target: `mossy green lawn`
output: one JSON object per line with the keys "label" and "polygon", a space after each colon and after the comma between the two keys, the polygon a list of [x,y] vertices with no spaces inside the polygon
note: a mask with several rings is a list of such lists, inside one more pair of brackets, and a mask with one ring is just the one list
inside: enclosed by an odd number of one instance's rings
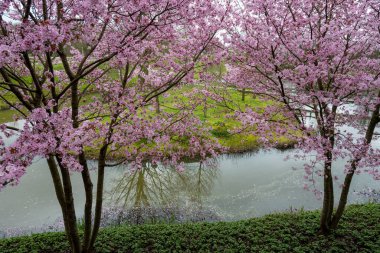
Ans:
{"label": "mossy green lawn", "polygon": [[[256,110],[266,105],[267,104],[251,94],[247,95],[244,102],[241,98],[241,92],[233,88],[219,88],[215,87],[209,90],[224,99],[220,102],[208,98],[195,109],[194,113],[206,126],[212,128],[211,133],[213,137],[217,138],[222,145],[228,148],[229,152],[241,152],[258,148],[259,146],[258,137],[248,133],[231,133],[234,128],[239,126],[239,122],[232,117],[236,110],[245,110],[247,107]],[[161,108],[167,112],[175,112],[176,105],[180,100],[185,104],[189,104],[191,103],[185,94],[193,94],[195,89],[207,89],[206,87],[198,86],[190,86],[188,87],[182,87],[179,89],[173,89],[167,97],[160,97]]]}
{"label": "mossy green lawn", "polygon": [[[104,253],[109,252],[338,252],[380,252],[380,204],[350,205],[343,217],[339,228],[328,236],[318,235],[319,211],[302,211],[294,213],[285,213],[273,214],[258,218],[233,222],[170,224],[159,224],[132,226],[124,226],[104,228],[100,232],[95,246],[96,252]],[[57,253],[69,252],[69,246],[64,233],[47,233],[0,240],[0,252],[7,253],[39,252],[44,253],[52,252]]]}
{"label": "mossy green lawn", "polygon": [[[242,95],[240,91],[232,88],[217,88],[213,87],[213,92],[224,98],[222,102],[217,102],[209,98],[205,101],[207,110],[203,104],[196,107],[195,114],[206,126],[211,127],[211,133],[223,146],[227,147],[229,152],[243,152],[259,148],[258,137],[249,133],[240,133],[232,134],[231,130],[238,126],[239,122],[230,117],[234,114],[234,110],[245,110],[247,107],[256,110],[263,107],[268,103],[261,100],[249,92],[245,97],[245,101],[241,100]],[[173,89],[168,92],[168,96],[160,96],[159,100],[161,110],[167,112],[176,112],[179,104],[187,104],[191,103],[186,94],[194,93],[194,89],[203,89],[203,86],[189,86],[191,85]],[[0,123],[8,122],[13,120],[13,114],[18,113],[14,110],[0,110]],[[277,141],[279,147],[292,146],[293,142],[280,136]],[[95,94],[90,94],[82,101],[90,101]],[[90,156],[94,152],[87,150]],[[157,112],[152,110],[152,114]],[[117,153],[113,156],[117,157]]]}

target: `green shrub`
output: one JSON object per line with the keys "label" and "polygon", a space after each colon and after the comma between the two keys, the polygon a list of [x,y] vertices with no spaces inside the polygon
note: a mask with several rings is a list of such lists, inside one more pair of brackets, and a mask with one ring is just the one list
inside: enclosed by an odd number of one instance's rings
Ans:
{"label": "green shrub", "polygon": [[219,138],[222,137],[229,137],[231,135],[228,130],[228,128],[225,123],[221,122],[216,122],[218,123],[215,123],[212,130],[211,129],[211,134],[215,137]]}
{"label": "green shrub", "polygon": [[[285,213],[268,215],[263,217],[233,222],[171,224],[164,224],[133,226],[125,226],[105,228],[101,230],[95,245],[96,251],[101,253],[114,252],[380,252],[380,204],[368,204],[364,205],[353,205],[347,208],[340,227],[329,236],[317,235],[319,220],[319,211],[301,211],[297,213]],[[29,236],[0,240],[0,253],[11,253],[35,252],[48,253],[53,252],[58,253],[69,252],[69,246],[63,233],[46,233]]]}

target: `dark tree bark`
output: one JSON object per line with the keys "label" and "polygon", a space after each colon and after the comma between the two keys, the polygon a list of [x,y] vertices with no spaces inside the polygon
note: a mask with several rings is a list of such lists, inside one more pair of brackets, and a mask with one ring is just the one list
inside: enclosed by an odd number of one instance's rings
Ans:
{"label": "dark tree bark", "polygon": [[98,159],[98,175],[97,184],[96,195],[95,212],[93,228],[90,241],[87,249],[88,251],[86,252],[91,252],[93,249],[94,244],[99,230],[101,218],[102,209],[103,197],[104,177],[104,173],[106,162],[106,155],[108,146],[106,145],[105,145],[101,148],[100,153]]}
{"label": "dark tree bark", "polygon": [[[336,229],[343,214],[346,205],[350,187],[352,180],[353,177],[357,167],[357,163],[362,159],[360,158],[357,159],[351,162],[351,168],[350,170],[345,177],[345,178],[343,186],[340,197],[339,203],[336,211],[332,219],[332,221],[331,228]],[[380,109],[380,104],[378,104],[373,112],[368,124],[365,138],[366,144],[370,144],[372,140],[376,126],[380,121],[380,117],[379,113]],[[380,97],[380,91],[377,96]]]}
{"label": "dark tree bark", "polygon": [[324,169],[324,186],[323,205],[321,213],[320,228],[320,233],[323,234],[328,234],[330,230],[331,217],[333,210],[334,200],[333,183],[331,169],[331,151],[330,154],[327,154],[327,159],[330,159],[325,162]]}
{"label": "dark tree bark", "polygon": [[156,108],[156,113],[159,114],[161,113],[160,104],[159,96],[156,96],[155,102]]}
{"label": "dark tree bark", "polygon": [[244,103],[246,95],[246,90],[244,87],[241,92],[242,92],[242,100]]}

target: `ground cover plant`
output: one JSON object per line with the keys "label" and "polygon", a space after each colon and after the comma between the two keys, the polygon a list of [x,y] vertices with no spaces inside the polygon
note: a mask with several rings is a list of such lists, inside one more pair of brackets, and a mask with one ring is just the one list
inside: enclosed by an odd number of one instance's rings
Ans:
{"label": "ground cover plant", "polygon": [[[213,252],[380,252],[379,234],[380,230],[380,204],[350,205],[342,218],[341,227],[328,236],[317,235],[320,211],[297,211],[293,213],[285,213],[273,214],[258,218],[233,222],[196,223],[180,224],[151,224],[135,226],[121,226],[105,228],[100,231],[95,247],[96,252]],[[38,252],[43,253],[53,252],[58,253],[68,252],[70,246],[63,233],[46,233],[0,240],[0,251],[6,253]]]}

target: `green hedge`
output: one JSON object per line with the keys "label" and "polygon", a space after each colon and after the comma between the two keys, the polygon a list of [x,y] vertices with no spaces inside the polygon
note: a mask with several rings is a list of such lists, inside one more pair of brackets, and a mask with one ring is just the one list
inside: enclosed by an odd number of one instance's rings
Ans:
{"label": "green hedge", "polygon": [[[342,220],[340,228],[328,237],[316,235],[319,219],[319,211],[306,211],[295,213],[274,214],[252,219],[234,222],[171,224],[166,224],[114,227],[102,229],[96,243],[96,252],[227,252],[380,252],[380,204],[367,204],[365,205],[353,205],[348,208]],[[63,233],[47,233],[0,240],[0,253],[43,252],[69,252],[68,244]]]}

